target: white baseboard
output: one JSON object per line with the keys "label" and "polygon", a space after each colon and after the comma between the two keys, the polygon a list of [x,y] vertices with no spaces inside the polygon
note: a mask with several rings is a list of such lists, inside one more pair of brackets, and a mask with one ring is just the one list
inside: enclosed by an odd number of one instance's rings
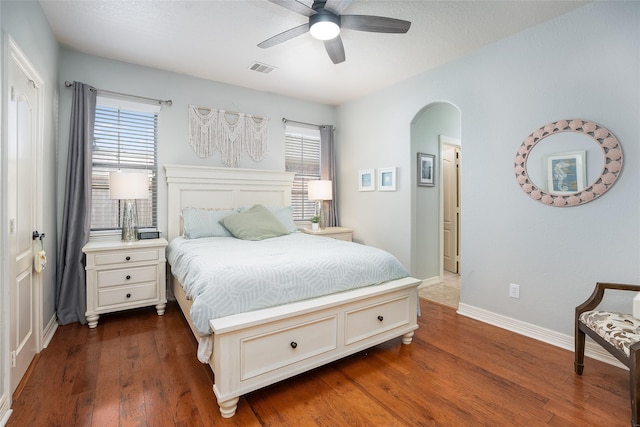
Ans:
{"label": "white baseboard", "polygon": [[12,413],[12,412],[11,408],[10,410],[6,411],[4,415],[1,419],[0,417],[0,427],[5,427]]}
{"label": "white baseboard", "polygon": [[43,336],[42,347],[43,349],[47,347],[54,335],[58,327],[56,315],[54,314],[48,323],[43,332]]}
{"label": "white baseboard", "polygon": [[[528,337],[574,352],[574,337],[567,335],[518,320],[469,305],[460,303],[457,313],[464,316],[472,318]],[[605,350],[587,337],[585,348],[585,356],[628,370],[629,369]]]}
{"label": "white baseboard", "polygon": [[431,278],[423,279],[421,284],[418,286],[418,290],[428,286],[435,285],[442,283],[442,279],[438,276],[436,276]]}
{"label": "white baseboard", "polygon": [[9,401],[7,395],[3,395],[0,399],[0,427],[4,427],[7,423],[9,419],[12,412],[12,410],[9,405]]}

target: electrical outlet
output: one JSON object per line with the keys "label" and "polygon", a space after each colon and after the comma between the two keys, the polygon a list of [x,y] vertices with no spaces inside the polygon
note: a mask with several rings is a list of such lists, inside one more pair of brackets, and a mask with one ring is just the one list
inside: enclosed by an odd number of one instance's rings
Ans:
{"label": "electrical outlet", "polygon": [[511,283],[509,289],[509,296],[512,298],[519,299],[520,297],[519,292],[520,288],[518,284],[515,284]]}

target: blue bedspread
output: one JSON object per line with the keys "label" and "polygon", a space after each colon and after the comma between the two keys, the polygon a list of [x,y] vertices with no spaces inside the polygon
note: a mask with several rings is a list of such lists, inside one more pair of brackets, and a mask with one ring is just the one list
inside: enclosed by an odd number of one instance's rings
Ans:
{"label": "blue bedspread", "polygon": [[265,308],[376,284],[408,276],[408,272],[394,256],[380,249],[348,242],[296,232],[285,236],[258,241],[247,241],[229,237],[191,239],[179,238],[172,240],[167,249],[167,257],[172,273],[182,285],[188,297],[193,300],[191,319],[198,333],[203,336],[210,334],[209,319]]}

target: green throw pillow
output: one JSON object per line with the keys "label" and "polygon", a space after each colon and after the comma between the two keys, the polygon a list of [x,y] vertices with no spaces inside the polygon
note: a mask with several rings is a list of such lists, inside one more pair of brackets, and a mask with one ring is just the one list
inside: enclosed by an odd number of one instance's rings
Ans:
{"label": "green throw pillow", "polygon": [[289,234],[289,232],[277,218],[265,207],[261,205],[256,205],[244,212],[230,215],[223,218],[219,221],[235,238],[246,240],[262,240]]}

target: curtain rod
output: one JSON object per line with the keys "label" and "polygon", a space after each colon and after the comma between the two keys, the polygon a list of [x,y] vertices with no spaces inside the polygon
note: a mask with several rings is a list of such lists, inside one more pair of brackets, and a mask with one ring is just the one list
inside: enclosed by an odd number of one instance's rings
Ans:
{"label": "curtain rod", "polygon": [[[123,96],[133,98],[156,102],[159,104],[165,104],[171,107],[172,103],[172,100],[163,100],[152,98],[146,97],[111,91],[99,89],[95,89],[100,93],[107,94]],[[65,87],[69,88],[73,86],[73,83],[69,81],[65,81]]]}
{"label": "curtain rod", "polygon": [[[288,119],[283,117],[281,121],[285,124],[289,122],[294,123],[306,125],[315,127],[319,128],[319,129],[329,125],[319,125],[311,123],[304,122],[292,120]],[[335,132],[335,128],[334,126],[334,130]]]}
{"label": "curtain rod", "polygon": [[300,124],[317,127],[319,128],[322,126],[320,125],[309,123],[299,121],[291,120],[288,119],[283,117],[281,121],[285,124],[289,122]]}

